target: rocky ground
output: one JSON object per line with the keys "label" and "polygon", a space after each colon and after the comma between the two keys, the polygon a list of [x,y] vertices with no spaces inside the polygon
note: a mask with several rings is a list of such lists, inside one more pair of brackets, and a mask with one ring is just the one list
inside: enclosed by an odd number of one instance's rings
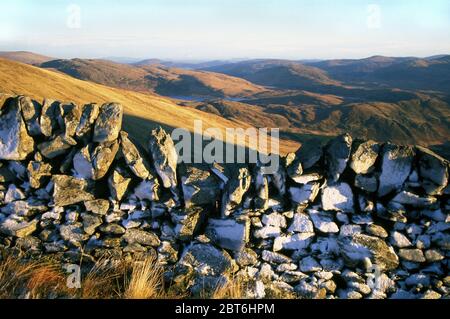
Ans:
{"label": "rocky ground", "polygon": [[18,250],[30,255],[52,254],[68,262],[94,262],[100,258],[112,261],[152,256],[164,267],[166,282],[186,288],[195,296],[236,279],[245,283],[245,296],[252,298],[276,297],[321,298],[448,298],[450,289],[449,263],[450,249],[450,205],[449,162],[423,147],[354,140],[348,135],[339,136],[324,147],[306,145],[296,153],[284,157],[277,172],[267,175],[262,165],[199,165],[179,164],[173,141],[162,128],[148,133],[148,145],[144,148],[136,146],[122,129],[122,106],[114,103],[102,105],[91,104],[82,106],[47,100],[41,104],[26,97],[0,95],[0,247],[5,250]]}

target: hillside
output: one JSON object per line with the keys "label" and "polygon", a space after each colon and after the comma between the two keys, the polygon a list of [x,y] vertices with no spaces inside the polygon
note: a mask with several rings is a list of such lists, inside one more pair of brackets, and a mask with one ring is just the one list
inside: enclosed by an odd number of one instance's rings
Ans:
{"label": "hillside", "polygon": [[317,87],[339,85],[339,82],[330,78],[325,71],[311,66],[307,66],[297,62],[284,60],[252,60],[222,65],[206,68],[203,70],[222,73],[229,75],[243,78],[256,84],[284,89],[296,89],[305,90],[312,89]]}
{"label": "hillside", "polygon": [[3,58],[23,63],[35,65],[39,65],[46,62],[53,60],[54,60],[54,58],[38,54],[32,52],[22,51],[0,51],[0,58]]}
{"label": "hillside", "polygon": [[82,80],[86,80],[114,87],[138,91],[149,91],[168,96],[181,96],[238,97],[246,97],[261,93],[268,90],[262,87],[238,78],[216,73],[201,71],[194,71],[168,67],[150,62],[148,64],[136,65],[122,64],[104,60],[84,59],[75,59],[71,60],[56,60],[43,63],[40,67],[56,70]]}
{"label": "hillside", "polygon": [[365,59],[355,60],[330,60],[307,64],[316,67],[325,71],[333,78],[346,82],[362,83],[374,85],[381,85],[405,89],[422,90],[435,90],[447,93],[450,91],[450,56],[445,55],[421,59],[419,58],[396,58],[377,56]]}
{"label": "hillside", "polygon": [[[73,101],[80,104],[93,102],[102,103],[113,101],[123,104],[125,114],[124,127],[134,138],[142,144],[146,142],[146,133],[155,127],[160,125],[170,130],[176,126],[193,130],[194,120],[203,120],[205,127],[217,127],[224,132],[226,127],[248,127],[250,125],[228,120],[218,116],[189,108],[179,106],[170,100],[156,95],[143,93],[108,87],[94,83],[75,79],[67,75],[3,59],[0,59],[0,92],[12,94],[24,94],[41,101],[45,97],[50,97],[64,101]],[[298,149],[298,143],[287,141],[281,141],[280,151],[284,153]]]}

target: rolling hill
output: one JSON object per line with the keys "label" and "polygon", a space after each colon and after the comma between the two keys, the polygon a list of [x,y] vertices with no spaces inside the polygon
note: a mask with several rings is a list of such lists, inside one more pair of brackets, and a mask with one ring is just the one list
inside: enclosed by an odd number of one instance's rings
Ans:
{"label": "rolling hill", "polygon": [[0,51],[0,58],[3,58],[15,61],[33,65],[39,65],[46,62],[53,60],[54,60],[54,58],[30,52],[24,51]]}
{"label": "rolling hill", "polygon": [[288,89],[311,90],[317,87],[339,85],[339,82],[330,78],[325,71],[315,67],[305,65],[295,61],[279,60],[251,60],[205,68],[204,70],[214,72],[223,73],[228,75],[242,78],[256,84],[283,89]]}
{"label": "rolling hill", "polygon": [[411,57],[399,58],[376,56],[365,59],[355,60],[333,60],[323,61],[307,64],[310,66],[316,67],[325,71],[333,78],[343,82],[362,83],[369,85],[385,86],[415,90],[434,90],[447,93],[450,92],[450,55],[441,55],[438,56],[420,59]]}
{"label": "rolling hill", "polygon": [[242,79],[222,74],[200,71],[187,70],[176,68],[172,68],[150,62],[148,64],[136,65],[122,64],[104,60],[86,59],[74,59],[70,60],[55,60],[46,62],[40,65],[43,68],[52,69],[67,74],[76,78],[110,86],[115,87],[138,91],[149,91],[168,96],[233,97],[249,97],[267,91],[264,87],[259,86]]}
{"label": "rolling hill", "polygon": [[[76,103],[101,103],[114,101],[123,104],[125,113],[124,128],[137,141],[144,146],[147,141],[146,132],[160,125],[169,130],[179,127],[193,131],[194,120],[203,120],[204,127],[217,127],[224,133],[226,128],[250,127],[249,124],[238,122],[190,108],[179,106],[169,99],[153,94],[144,93],[109,87],[91,82],[79,80],[64,74],[4,59],[0,59],[0,92],[11,94],[23,94],[38,100],[45,98],[51,98],[63,101],[72,101]],[[284,153],[292,151],[298,148],[299,144],[291,141],[282,140],[280,144],[280,151]]]}

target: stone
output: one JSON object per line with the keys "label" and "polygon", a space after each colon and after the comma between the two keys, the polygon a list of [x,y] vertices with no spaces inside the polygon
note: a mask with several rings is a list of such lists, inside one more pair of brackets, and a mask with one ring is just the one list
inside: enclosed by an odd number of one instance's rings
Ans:
{"label": "stone", "polygon": [[322,201],[322,209],[329,211],[354,212],[354,207],[353,194],[350,186],[346,183],[339,183],[334,185],[328,186],[330,185],[325,186],[322,190],[321,203]]}
{"label": "stone", "polygon": [[389,143],[386,143],[382,148],[380,155],[382,159],[381,168],[381,173],[379,179],[378,197],[382,197],[394,191],[398,191],[402,186],[410,174],[412,166],[412,162],[415,155],[414,149],[409,146],[400,146]]}
{"label": "stone", "polygon": [[94,103],[86,104],[81,107],[81,115],[80,120],[75,132],[75,136],[79,138],[83,138],[86,136],[90,136],[93,130],[94,125],[100,111],[100,107]]}
{"label": "stone", "polygon": [[430,249],[425,251],[425,257],[428,263],[429,262],[437,262],[443,260],[444,260],[445,256],[438,250],[434,249]]}
{"label": "stone", "polygon": [[176,272],[180,272],[187,267],[191,269],[199,276],[219,276],[228,275],[236,271],[237,266],[229,254],[225,251],[219,249],[210,244],[193,243],[184,249],[181,257],[176,266]]}
{"label": "stone", "polygon": [[237,263],[240,267],[253,266],[257,264],[258,262],[258,256],[256,252],[249,248],[243,248],[234,252],[234,258]]}
{"label": "stone", "polygon": [[123,108],[120,104],[116,103],[109,103],[101,106],[98,117],[95,122],[93,137],[93,141],[99,143],[111,142],[115,141],[119,137],[119,133],[121,129],[122,125],[123,113]]}
{"label": "stone", "polygon": [[340,228],[339,236],[343,237],[350,236],[351,236],[358,233],[362,233],[362,229],[360,225],[348,224],[344,225],[343,224]]}
{"label": "stone", "polygon": [[48,177],[49,178],[52,174],[52,166],[49,164],[42,161],[30,161],[27,166],[27,170],[28,178],[31,188],[38,189],[42,187]]}
{"label": "stone", "polygon": [[355,186],[360,189],[369,193],[375,193],[378,189],[378,181],[376,177],[375,176],[365,175],[364,175],[359,174],[355,176]]}
{"label": "stone", "polygon": [[312,222],[308,215],[304,213],[296,213],[291,224],[288,229],[289,232],[304,233],[313,233],[314,231],[313,223]]}
{"label": "stone", "polygon": [[91,212],[98,215],[106,215],[109,209],[110,205],[109,201],[104,199],[94,199],[96,200],[92,200],[86,201],[85,200],[84,205],[87,211]]}
{"label": "stone", "polygon": [[205,216],[205,212],[203,208],[199,207],[191,207],[181,210],[173,210],[170,215],[171,215],[172,222],[176,224],[174,231],[177,238],[182,241],[191,241],[194,236],[199,230],[203,223]]}
{"label": "stone", "polygon": [[77,105],[73,103],[68,103],[70,104],[65,104],[61,105],[62,112],[62,116],[64,131],[64,135],[67,137],[75,137],[76,131],[81,119],[81,108]]}
{"label": "stone", "polygon": [[333,220],[333,216],[328,213],[322,212],[312,209],[308,209],[308,213],[316,229],[323,233],[338,233],[339,229],[337,225]]}
{"label": "stone", "polygon": [[113,223],[108,223],[110,224],[103,225],[98,229],[103,233],[108,235],[112,235],[116,236],[117,235],[121,235],[125,234],[126,231],[125,228],[117,224]]}
{"label": "stone", "polygon": [[267,262],[275,264],[291,263],[291,259],[288,257],[279,253],[274,252],[266,250],[263,250],[262,255],[262,259]]}
{"label": "stone", "polygon": [[62,239],[68,242],[72,245],[76,247],[81,247],[82,243],[87,240],[88,240],[89,236],[85,233],[83,229],[83,225],[80,223],[76,223],[72,224],[66,225],[61,225],[59,229],[60,235]]}
{"label": "stone", "polygon": [[94,148],[91,154],[92,163],[94,171],[93,179],[96,180],[102,179],[108,172],[115,158],[119,148],[119,141],[115,141],[111,143],[100,144]]}
{"label": "stone", "polygon": [[53,199],[55,206],[66,206],[94,199],[94,195],[87,190],[88,186],[87,181],[69,176],[65,175],[53,175],[52,180],[54,184]]}
{"label": "stone", "polygon": [[394,202],[404,205],[410,205],[414,207],[421,208],[429,207],[435,203],[436,203],[437,199],[434,197],[429,196],[427,197],[420,197],[420,196],[410,192],[406,191],[402,191],[396,195],[392,200]]}
{"label": "stone", "polygon": [[142,181],[134,190],[134,194],[138,199],[143,200],[155,201],[159,199],[158,192],[159,188],[159,184],[157,180],[154,178],[151,179]]}
{"label": "stone", "polygon": [[58,135],[53,139],[49,141],[44,142],[38,145],[37,147],[42,155],[48,159],[53,159],[59,156],[66,154],[73,146],[77,145],[77,143],[72,137],[68,137],[63,135]]}
{"label": "stone", "polygon": [[17,99],[8,99],[0,110],[0,160],[25,160],[34,149],[34,141],[32,137],[28,135],[27,129],[21,113],[21,109]]}
{"label": "stone", "polygon": [[152,156],[155,169],[157,173],[161,179],[165,188],[173,188],[177,186],[177,167],[178,155],[175,148],[173,141],[169,134],[164,131],[165,130],[160,127],[152,131],[150,136],[149,143],[149,151]]}
{"label": "stone", "polygon": [[285,215],[284,217],[282,214],[275,212],[272,213],[268,214],[264,214],[262,218],[262,223],[267,226],[272,226],[281,228],[285,228],[287,227]]}
{"label": "stone", "polygon": [[48,99],[45,99],[43,103],[41,114],[39,122],[41,133],[46,137],[51,137],[54,131],[58,130],[58,120],[61,116],[62,111],[60,102]]}
{"label": "stone", "polygon": [[228,182],[225,187],[222,197],[222,202],[221,213],[222,217],[226,217],[230,215],[241,203],[245,194],[249,190],[251,183],[251,175],[247,167],[241,167],[236,165],[235,169],[231,172],[228,178]]}
{"label": "stone", "polygon": [[289,153],[286,157],[285,161],[286,171],[288,176],[295,181],[296,178],[300,177],[303,173],[303,168],[300,160],[297,158],[295,153]]}
{"label": "stone", "polygon": [[292,202],[293,202],[300,205],[306,205],[309,203],[314,201],[318,194],[320,189],[320,184],[315,182],[314,182],[303,185],[297,186],[293,186],[289,187],[289,191],[291,198]]}
{"label": "stone", "polygon": [[319,144],[321,143],[317,143],[311,142],[313,143],[306,143],[302,145],[300,149],[296,152],[296,159],[301,163],[303,170],[306,170],[311,168],[318,163],[321,159],[323,154],[323,150],[321,145]]}
{"label": "stone", "polygon": [[111,195],[113,199],[120,201],[122,199],[126,192],[131,181],[131,178],[128,178],[123,175],[122,175],[120,171],[116,169],[114,169],[112,173],[108,179],[108,187]]}
{"label": "stone", "polygon": [[159,246],[161,242],[157,235],[156,235],[152,232],[142,230],[138,229],[127,229],[125,233],[122,238],[127,242],[130,244],[137,243],[141,245],[147,246],[151,246],[155,247]]}
{"label": "stone", "polygon": [[312,257],[308,256],[309,257],[304,258],[301,260],[299,265],[300,271],[308,273],[309,272],[317,272],[321,270],[322,270],[322,268],[318,262]]}
{"label": "stone", "polygon": [[292,178],[296,184],[307,184],[312,182],[316,182],[322,179],[323,177],[323,175],[318,173],[307,173],[309,174],[305,174]]}
{"label": "stone", "polygon": [[341,252],[347,265],[352,267],[364,262],[367,257],[382,270],[392,270],[397,268],[399,264],[399,260],[393,249],[386,244],[382,239],[362,234],[356,234],[349,237],[340,237],[338,240],[339,247],[341,248]]}
{"label": "stone", "polygon": [[426,262],[426,259],[421,249],[400,249],[398,253],[399,257],[402,259],[406,261],[413,262],[421,263]]}
{"label": "stone", "polygon": [[93,165],[93,161],[91,157],[92,145],[93,144],[89,144],[82,148],[74,154],[72,161],[76,177],[86,179],[94,179],[95,171]]}
{"label": "stone", "polygon": [[382,238],[384,239],[388,237],[388,233],[387,232],[382,226],[374,224],[368,224],[365,229],[368,234],[371,235]]}
{"label": "stone", "polygon": [[273,251],[288,250],[299,250],[308,248],[312,242],[315,236],[315,233],[300,233],[293,235],[279,236],[275,238],[273,246]]}
{"label": "stone", "polygon": [[4,200],[3,198],[4,203],[8,204],[15,201],[25,199],[25,195],[23,191],[14,184],[10,184],[8,187],[8,189],[4,196]]}
{"label": "stone", "polygon": [[264,169],[261,165],[257,165],[254,171],[253,176],[253,182],[255,190],[255,194],[254,203],[255,209],[267,210],[269,206],[269,186],[268,177],[264,173]]}
{"label": "stone", "polygon": [[139,151],[135,145],[130,140],[127,133],[121,130],[120,135],[120,139],[121,151],[126,162],[131,171],[139,178],[144,180],[148,178],[150,174],[148,167],[148,163],[145,162]]}
{"label": "stone", "polygon": [[436,154],[430,150],[420,146],[416,146],[417,153],[419,158],[419,175],[423,180],[422,185],[427,194],[432,195],[441,195],[443,191],[448,184],[449,178],[449,170],[448,161]]}
{"label": "stone", "polygon": [[23,238],[28,236],[32,234],[36,231],[38,222],[37,218],[29,222],[23,219],[17,217],[13,215],[7,217],[7,218],[0,222],[0,233],[4,234],[8,236],[13,236],[19,238]]}
{"label": "stone", "polygon": [[27,127],[28,133],[31,136],[37,136],[41,134],[41,132],[39,124],[39,120],[42,108],[42,105],[28,97],[24,96],[19,96],[18,99],[22,113],[22,115]]}
{"label": "stone", "polygon": [[248,241],[249,241],[250,225],[249,221],[243,222],[238,222],[233,219],[209,219],[208,224],[206,228],[205,233],[216,245],[222,248],[234,251],[239,251],[243,249]]}
{"label": "stone", "polygon": [[281,229],[278,227],[270,226],[266,226],[264,227],[263,227],[254,231],[254,237],[263,239],[272,238],[278,237],[281,233]]}
{"label": "stone", "polygon": [[356,174],[367,174],[373,171],[375,163],[378,157],[380,146],[379,144],[373,141],[369,140],[369,141],[359,144],[351,156],[350,166]]}
{"label": "stone", "polygon": [[101,217],[97,215],[92,214],[82,213],[81,216],[83,223],[83,229],[85,233],[89,235],[94,235],[95,231],[103,222]]}
{"label": "stone", "polygon": [[220,194],[220,188],[219,183],[215,175],[212,174],[209,170],[190,165],[182,165],[179,170],[185,206],[188,207],[196,205],[214,205],[219,198]]}
{"label": "stone", "polygon": [[325,163],[327,171],[329,182],[337,182],[347,166],[347,162],[349,161],[352,144],[352,137],[348,134],[344,134],[332,140],[326,145],[325,150]]}
{"label": "stone", "polygon": [[410,240],[404,235],[401,233],[397,231],[393,231],[392,233],[391,231],[390,242],[391,244],[396,247],[400,248],[404,248],[412,246],[412,244]]}

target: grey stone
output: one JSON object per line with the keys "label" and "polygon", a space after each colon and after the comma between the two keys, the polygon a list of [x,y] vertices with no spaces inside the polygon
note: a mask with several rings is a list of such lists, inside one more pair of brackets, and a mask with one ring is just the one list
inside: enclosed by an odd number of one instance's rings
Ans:
{"label": "grey stone", "polygon": [[102,105],[98,116],[95,122],[94,132],[93,137],[93,141],[98,143],[111,142],[115,141],[118,137],[122,126],[123,108],[120,104],[116,103],[111,103]]}
{"label": "grey stone", "polygon": [[355,266],[360,263],[364,262],[367,257],[375,264],[379,266],[381,270],[391,270],[397,268],[399,264],[398,258],[393,249],[386,244],[382,239],[362,234],[356,234],[350,237],[340,237],[338,241],[341,251],[346,263],[350,266]]}
{"label": "grey stone", "polygon": [[399,257],[402,259],[406,261],[413,262],[421,263],[426,262],[426,259],[421,249],[400,249],[398,253]]}
{"label": "grey stone", "polygon": [[312,222],[308,215],[303,213],[296,213],[290,226],[288,229],[289,232],[306,233],[313,233],[314,231],[313,223]]}
{"label": "grey stone", "polygon": [[39,220],[35,219],[29,222],[23,219],[17,217],[13,215],[7,217],[7,218],[0,222],[0,232],[8,236],[12,236],[22,238],[26,237],[34,233],[37,228],[38,221]]}
{"label": "grey stone", "polygon": [[77,142],[71,137],[65,136],[63,135],[59,135],[52,139],[52,140],[41,143],[37,147],[43,156],[49,159],[53,159],[57,157],[67,153],[73,146],[77,145]]}
{"label": "grey stone", "polygon": [[197,205],[214,205],[219,198],[220,194],[220,187],[217,178],[208,170],[198,167],[190,165],[182,165],[179,170],[184,200],[186,207]]}
{"label": "grey stone", "polygon": [[349,160],[352,144],[352,137],[348,134],[344,134],[330,141],[325,148],[325,162],[327,170],[328,177],[331,182],[338,182],[339,178],[344,171],[346,167]]}
{"label": "grey stone", "polygon": [[303,185],[289,187],[289,191],[292,202],[293,202],[297,204],[305,206],[309,203],[314,201],[318,194],[320,189],[320,184],[315,182],[314,182]]}
{"label": "grey stone", "polygon": [[227,249],[234,251],[239,251],[243,249],[249,240],[250,225],[249,221],[245,222],[238,222],[233,219],[209,219],[207,227],[205,232],[207,236],[211,239],[213,243],[222,248]]}
{"label": "grey stone", "polygon": [[413,160],[415,153],[413,148],[409,146],[400,146],[387,143],[382,148],[380,155],[382,159],[381,176],[380,174],[379,181],[378,196],[384,196],[394,191],[398,191],[402,186],[410,174]]}
{"label": "grey stone", "polygon": [[419,158],[419,173],[423,180],[422,184],[427,194],[432,195],[440,195],[448,184],[449,176],[448,161],[431,151],[425,148],[418,146],[416,146],[417,153]]}
{"label": "grey stone", "polygon": [[34,149],[34,141],[32,137],[28,135],[27,129],[21,113],[20,105],[17,99],[8,99],[0,110],[0,160],[24,160]]}
{"label": "grey stone", "polygon": [[86,136],[90,136],[93,130],[94,125],[97,118],[99,114],[100,108],[96,103],[90,103],[92,104],[87,104],[81,107],[81,115],[80,120],[75,132],[76,137],[80,138],[84,138]]}
{"label": "grey stone", "polygon": [[66,206],[94,199],[94,195],[87,190],[89,184],[84,180],[75,178],[70,176],[62,175],[55,175],[51,178],[54,184],[53,199],[55,205],[60,206]]}
{"label": "grey stone", "polygon": [[120,139],[121,151],[126,162],[131,171],[138,177],[144,180],[148,178],[150,173],[148,167],[148,163],[146,163],[137,148],[130,140],[127,133],[121,130],[120,135]]}
{"label": "grey stone", "polygon": [[152,232],[142,230],[138,229],[127,229],[125,234],[124,234],[122,238],[127,242],[130,244],[137,243],[141,245],[148,246],[152,246],[156,247],[160,245],[160,240],[157,235],[156,235]]}
{"label": "grey stone", "polygon": [[167,133],[161,128],[156,129],[151,132],[149,143],[149,149],[152,156],[154,165],[156,170],[162,181],[165,188],[173,188],[177,186],[177,177],[176,172],[178,157],[173,141],[169,134]]}
{"label": "grey stone", "polygon": [[308,213],[316,229],[323,233],[338,233],[339,229],[337,225],[333,220],[332,216],[330,213],[320,212],[316,210],[312,209],[308,209]]}
{"label": "grey stone", "polygon": [[323,209],[328,211],[332,211],[353,212],[354,208],[353,194],[350,186],[346,183],[339,183],[334,185],[328,185],[322,189],[322,193],[321,200]]}
{"label": "grey stone", "polygon": [[351,157],[350,166],[356,174],[366,174],[371,172],[374,168],[375,163],[377,159],[380,148],[379,144],[373,141],[369,140],[369,141],[359,144],[355,151],[353,153]]}
{"label": "grey stone", "polygon": [[181,210],[173,210],[171,213],[171,217],[172,221],[176,224],[174,231],[177,238],[182,241],[190,241],[199,230],[204,220],[205,216],[205,212],[203,208],[199,207],[192,207]]}
{"label": "grey stone", "polygon": [[113,198],[114,199],[120,201],[123,197],[126,192],[131,181],[131,178],[128,178],[121,174],[121,172],[116,169],[112,171],[112,173],[108,179],[108,186],[110,193]]}

